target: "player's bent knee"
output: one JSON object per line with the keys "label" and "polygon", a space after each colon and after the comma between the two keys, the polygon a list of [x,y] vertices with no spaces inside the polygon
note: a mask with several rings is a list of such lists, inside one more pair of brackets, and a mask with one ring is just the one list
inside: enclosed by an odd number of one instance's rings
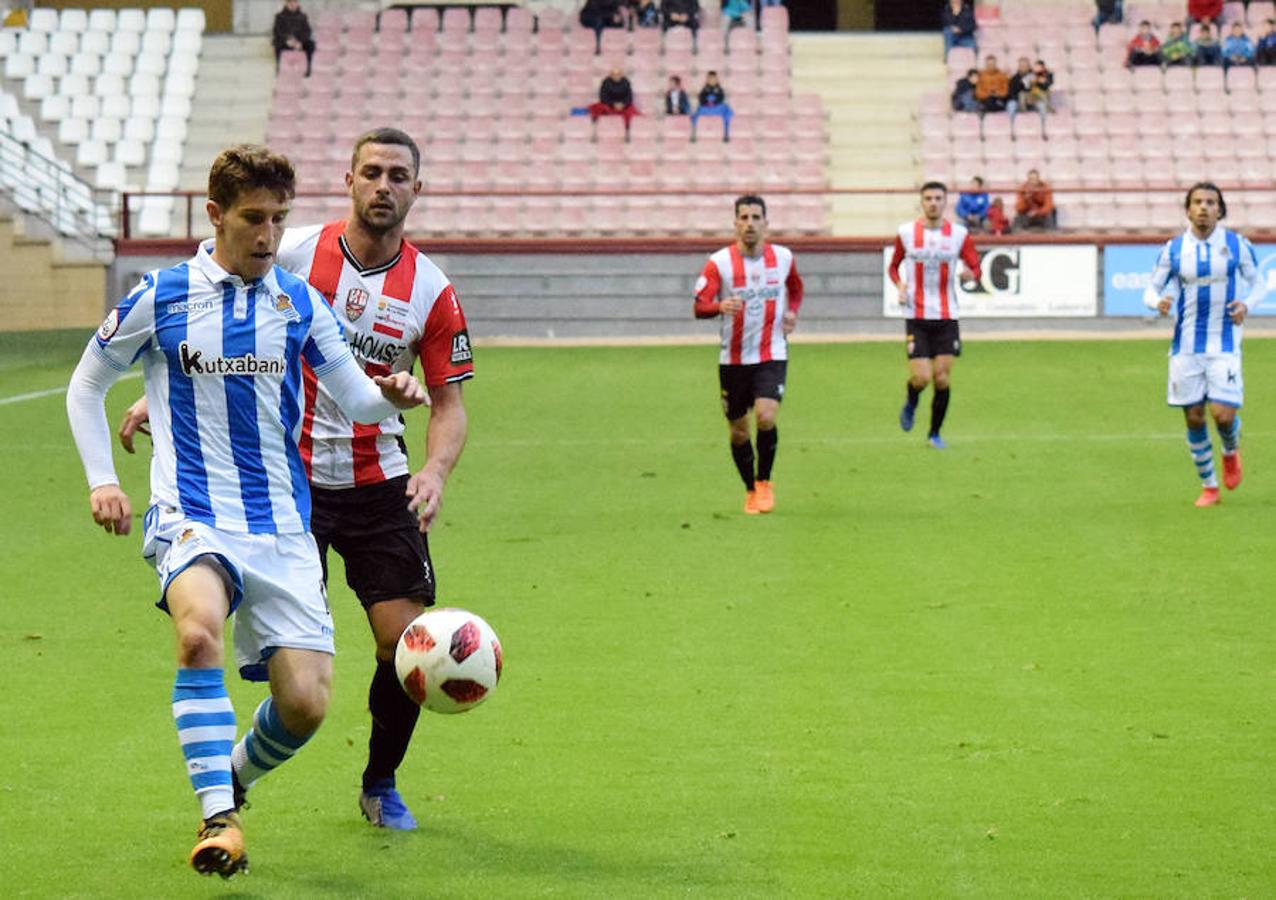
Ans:
{"label": "player's bent knee", "polygon": [[177,652],[179,665],[184,668],[214,668],[222,665],[224,652],[220,635],[196,623],[188,623],[180,628],[177,637]]}
{"label": "player's bent knee", "polygon": [[280,717],[287,730],[298,737],[309,736],[318,730],[324,719],[328,705],[330,692],[327,684],[317,682],[304,685],[293,685],[276,698]]}

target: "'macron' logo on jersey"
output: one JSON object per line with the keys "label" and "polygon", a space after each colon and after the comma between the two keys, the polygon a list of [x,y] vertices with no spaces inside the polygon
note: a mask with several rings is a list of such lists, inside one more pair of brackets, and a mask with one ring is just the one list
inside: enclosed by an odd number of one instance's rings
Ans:
{"label": "'macron' logo on jersey", "polygon": [[369,297],[368,291],[358,287],[350,289],[347,295],[345,303],[345,311],[348,319],[353,322],[359,318],[366,308]]}
{"label": "'macron' logo on jersey", "polygon": [[204,360],[202,351],[192,348],[188,342],[182,342],[179,347],[181,369],[188,377],[199,376],[262,375],[284,375],[286,371],[286,361],[282,358],[259,358],[250,353],[239,357],[211,357]]}

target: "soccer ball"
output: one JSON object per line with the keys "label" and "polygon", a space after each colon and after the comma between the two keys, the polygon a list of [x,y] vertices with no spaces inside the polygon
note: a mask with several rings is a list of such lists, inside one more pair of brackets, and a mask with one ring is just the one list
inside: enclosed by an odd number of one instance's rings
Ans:
{"label": "soccer ball", "polygon": [[405,692],[422,707],[441,713],[460,713],[475,707],[488,697],[499,681],[502,668],[502,649],[496,634],[482,618],[466,610],[455,608],[440,608],[427,611],[418,617],[405,629],[398,642],[395,657],[396,672]]}

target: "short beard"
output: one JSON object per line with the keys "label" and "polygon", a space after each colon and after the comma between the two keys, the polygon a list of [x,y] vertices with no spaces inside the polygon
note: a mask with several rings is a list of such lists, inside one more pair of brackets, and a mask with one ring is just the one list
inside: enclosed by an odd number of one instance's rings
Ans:
{"label": "short beard", "polygon": [[380,237],[390,233],[396,229],[402,226],[406,216],[400,217],[395,219],[392,224],[384,225],[375,222],[370,219],[366,212],[361,211],[358,215],[360,222],[365,230],[369,233],[375,236]]}

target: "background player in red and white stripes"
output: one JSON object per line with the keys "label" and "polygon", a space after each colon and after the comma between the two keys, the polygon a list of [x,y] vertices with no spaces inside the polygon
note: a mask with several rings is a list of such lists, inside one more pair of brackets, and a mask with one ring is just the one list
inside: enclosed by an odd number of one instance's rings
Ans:
{"label": "background player in red and white stripes", "polygon": [[977,280],[980,276],[979,256],[967,229],[944,218],[947,199],[946,186],[933,180],[923,185],[920,192],[922,218],[901,225],[897,234],[888,276],[898,289],[898,302],[908,310],[906,326],[907,347],[910,369],[906,401],[898,420],[904,432],[912,429],[920,394],[933,379],[935,385],[928,441],[936,450],[947,447],[940,433],[949,403],[951,369],[955,358],[961,354],[956,273],[958,261],[964,263],[964,280]]}
{"label": "background player in red and white stripes", "polygon": [[[410,137],[398,129],[382,128],[368,132],[356,141],[346,185],[352,200],[348,220],[287,230],[278,250],[278,265],[307,279],[331,304],[355,357],[370,375],[410,369],[419,358],[431,406],[424,467],[410,475],[401,417],[395,417],[367,427],[350,421],[305,366],[305,403],[299,447],[311,486],[311,527],[325,563],[329,546],[343,557],[347,582],[363,604],[375,639],[376,669],[368,692],[372,726],[359,806],[374,825],[402,830],[414,829],[417,823],[396,789],[395,774],[413,734],[420,709],[400,687],[392,661],[402,630],[434,600],[435,580],[425,533],[438,512],[445,484],[464,446],[468,427],[460,383],[473,375],[472,353],[465,319],[454,289],[440,270],[404,238],[404,220],[421,189],[419,150]],[[119,436],[131,452],[132,434],[147,417],[144,398],[128,412]],[[252,784],[235,766],[237,797]]]}
{"label": "background player in red and white stripes", "polygon": [[[694,314],[698,318],[722,317],[719,373],[723,407],[728,420],[732,455],[747,492],[744,510],[747,514],[769,513],[774,507],[774,494],[770,479],[778,442],[776,421],[785,386],[787,362],[787,336],[795,327],[804,287],[795,266],[792,252],[786,247],[765,241],[767,226],[765,201],[757,195],[744,195],[734,201],[736,242],[712,254],[695,286]],[[748,413],[751,407],[755,413],[757,449],[756,459],[750,436]]]}

